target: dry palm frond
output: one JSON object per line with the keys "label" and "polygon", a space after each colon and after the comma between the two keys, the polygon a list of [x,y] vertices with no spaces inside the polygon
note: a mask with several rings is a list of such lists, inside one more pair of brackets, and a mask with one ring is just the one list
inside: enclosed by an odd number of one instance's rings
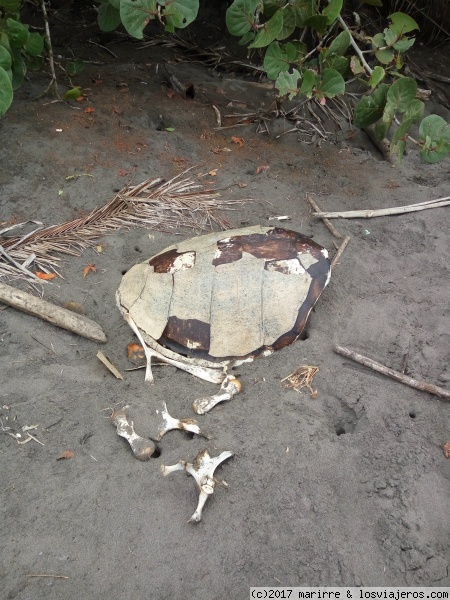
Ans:
{"label": "dry palm frond", "polygon": [[291,388],[300,393],[300,392],[303,387],[307,387],[310,392],[311,397],[314,398],[316,397],[318,392],[312,388],[312,384],[314,377],[320,369],[314,366],[305,365],[301,365],[292,373],[280,381],[284,382],[287,381],[285,387]]}
{"label": "dry palm frond", "polygon": [[94,244],[94,240],[115,230],[136,227],[147,227],[158,231],[171,232],[183,226],[199,231],[215,224],[224,229],[230,224],[218,213],[218,209],[230,209],[232,205],[241,202],[237,200],[220,200],[217,192],[205,189],[191,179],[183,177],[185,172],[166,182],[161,178],[149,179],[136,186],[128,186],[123,189],[109,202],[93,211],[85,217],[58,225],[38,229],[21,237],[0,237],[0,278],[16,276],[29,279],[37,278],[29,269],[31,262],[40,270],[45,272],[54,271],[60,259],[59,254],[80,255],[83,249]]}

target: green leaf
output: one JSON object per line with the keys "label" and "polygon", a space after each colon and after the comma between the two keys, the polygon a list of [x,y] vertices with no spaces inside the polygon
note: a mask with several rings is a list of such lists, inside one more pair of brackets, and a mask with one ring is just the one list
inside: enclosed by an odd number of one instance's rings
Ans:
{"label": "green leaf", "polygon": [[17,47],[21,47],[25,45],[28,39],[29,35],[28,28],[21,23],[13,19],[9,18],[6,21],[6,28],[5,30],[9,38],[11,46]]}
{"label": "green leaf", "polygon": [[399,52],[405,52],[411,47],[412,47],[415,42],[415,38],[414,37],[412,38],[407,38],[401,39],[394,44],[393,48]]}
{"label": "green leaf", "polygon": [[344,30],[336,36],[330,45],[325,51],[326,55],[329,56],[333,54],[340,56],[344,56],[346,52],[350,45],[350,34]]}
{"label": "green leaf", "polygon": [[66,100],[73,100],[78,98],[82,96],[82,93],[80,88],[78,87],[74,87],[66,92],[64,96],[65,101]]}
{"label": "green leaf", "polygon": [[166,22],[165,31],[174,32],[176,28],[185,28],[195,20],[197,16],[199,7],[199,0],[165,0],[165,6],[164,17]]}
{"label": "green leaf", "polygon": [[372,88],[374,88],[384,79],[385,75],[385,71],[382,67],[378,66],[375,66],[373,70],[370,78],[368,82],[369,86]]}
{"label": "green leaf", "polygon": [[410,119],[412,123],[417,122],[423,115],[425,106],[423,102],[415,98],[410,104],[406,110],[404,115],[404,119]]}
{"label": "green leaf", "polygon": [[296,17],[294,9],[290,6],[287,6],[283,11],[283,23],[282,28],[276,39],[281,40],[285,39],[291,35],[294,31],[296,27]]}
{"label": "green leaf", "polygon": [[383,34],[381,33],[376,34],[372,39],[371,37],[373,43],[376,48],[380,48],[386,46],[386,41]]}
{"label": "green leaf", "polygon": [[301,55],[305,54],[303,52],[299,51],[299,47],[297,43],[289,42],[285,44],[284,49],[288,62],[292,63],[296,61],[298,58],[299,54]]}
{"label": "green leaf", "polygon": [[255,37],[255,32],[253,31],[249,31],[241,37],[241,38],[238,42],[239,45],[248,45]]}
{"label": "green leaf", "polygon": [[382,84],[370,95],[362,97],[355,107],[354,112],[354,124],[358,127],[365,128],[379,120],[382,116],[386,104],[387,94],[389,87],[387,84]]}
{"label": "green leaf", "polygon": [[255,23],[255,14],[259,4],[259,0],[235,0],[226,11],[226,25],[230,34],[237,36],[241,36],[250,31]]}
{"label": "green leaf", "polygon": [[392,49],[388,48],[387,49],[379,50],[375,52],[375,55],[378,61],[383,64],[388,65],[393,61],[394,57],[394,53]]}
{"label": "green leaf", "polygon": [[120,8],[121,0],[107,0],[112,6],[118,10],[120,10]]}
{"label": "green leaf", "polygon": [[364,73],[365,73],[365,71],[360,61],[356,56],[352,56],[350,60],[350,68],[352,72],[354,75],[358,75]]}
{"label": "green leaf", "polygon": [[324,8],[322,12],[327,18],[327,25],[331,25],[339,16],[342,9],[343,4],[343,0],[329,0],[328,5]]}
{"label": "green leaf", "polygon": [[311,70],[306,70],[303,74],[302,85],[301,83],[300,92],[309,98],[311,98],[313,89],[316,83],[316,73]]}
{"label": "green leaf", "polygon": [[397,80],[390,87],[386,98],[401,112],[404,112],[415,98],[417,91],[417,84],[414,79],[405,77]]}
{"label": "green leaf", "polygon": [[269,79],[275,80],[281,72],[289,70],[289,62],[287,54],[283,52],[278,42],[273,41],[268,47],[265,54],[263,66]]}
{"label": "green leaf", "polygon": [[387,46],[391,46],[399,39],[399,35],[392,30],[387,28],[383,30],[383,35]]}
{"label": "green leaf", "polygon": [[121,20],[126,30],[131,36],[139,39],[143,39],[143,31],[150,20],[154,19],[157,13],[156,0],[121,0],[120,7],[120,14]]}
{"label": "green leaf", "polygon": [[304,22],[304,26],[313,28],[321,34],[325,33],[328,23],[328,18],[326,15],[322,15],[316,14],[311,17],[307,18]]}
{"label": "green leaf", "polygon": [[27,68],[32,70],[37,71],[41,70],[44,64],[44,57],[40,55],[41,56],[34,56],[26,55],[25,57]]}
{"label": "green leaf", "polygon": [[2,46],[0,46],[0,68],[2,68],[7,71],[11,69],[12,63],[12,58],[10,53],[7,49]]}
{"label": "green leaf", "polygon": [[0,67],[0,117],[7,111],[10,106],[12,102],[13,96],[13,89],[11,81],[6,70],[2,67]]}
{"label": "green leaf", "polygon": [[281,31],[283,26],[283,15],[281,10],[279,10],[270,18],[258,32],[253,42],[249,46],[249,48],[259,48],[268,46],[271,42],[275,40]]}
{"label": "green leaf", "polygon": [[[120,10],[113,5],[111,1],[100,5],[98,9],[98,14],[97,18],[99,27],[102,31],[109,32],[115,30],[121,23]],[[120,2],[119,5],[120,8]]]}
{"label": "green leaf", "polygon": [[13,12],[18,12],[20,8],[21,4],[21,0],[0,0],[0,7],[4,9],[5,9],[5,11],[10,13]]}
{"label": "green leaf", "polygon": [[174,132],[175,130],[175,128],[173,127],[167,127],[166,126],[165,131],[170,132]]}
{"label": "green leaf", "polygon": [[388,17],[391,22],[390,29],[396,33],[399,36],[403,35],[414,30],[420,30],[419,26],[413,18],[408,15],[401,12],[397,12],[392,14]]}
{"label": "green leaf", "polygon": [[389,151],[392,158],[393,158],[397,165],[400,165],[406,150],[406,139],[400,139],[394,143],[391,142]]}
{"label": "green leaf", "polygon": [[332,55],[332,56],[325,59],[322,64],[323,68],[329,68],[334,69],[339,72],[342,76],[346,76],[349,66],[349,59],[345,57],[336,55]]}
{"label": "green leaf", "polygon": [[445,158],[450,152],[450,124],[446,122],[443,118],[437,115],[429,115],[423,119],[419,127],[419,134],[424,144],[420,153],[421,158],[428,163],[434,163],[439,162]]}
{"label": "green leaf", "polygon": [[34,32],[29,34],[29,36],[24,47],[25,52],[31,56],[37,57],[43,52],[44,48],[44,38],[38,32]]}
{"label": "green leaf", "polygon": [[66,71],[68,75],[72,77],[75,76],[84,71],[85,67],[85,66],[84,62],[80,59],[76,59],[75,61],[68,61],[66,65]]}
{"label": "green leaf", "polygon": [[324,70],[322,75],[316,85],[316,94],[320,97],[322,96],[331,98],[337,95],[343,95],[345,92],[345,81],[341,74],[335,69],[330,68]]}
{"label": "green leaf", "polygon": [[12,56],[13,60],[12,67],[12,82],[13,90],[19,89],[23,83],[27,69],[26,65],[18,48],[12,48]]}
{"label": "green leaf", "polygon": [[279,90],[280,96],[288,95],[289,99],[291,100],[297,95],[299,91],[297,85],[300,78],[300,74],[298,70],[294,69],[292,73],[282,72],[279,76],[274,86]]}
{"label": "green leaf", "polygon": [[316,14],[317,10],[317,4],[316,0],[290,0],[289,4],[293,7],[296,17],[296,25],[301,28],[305,26],[305,21],[309,18]]}

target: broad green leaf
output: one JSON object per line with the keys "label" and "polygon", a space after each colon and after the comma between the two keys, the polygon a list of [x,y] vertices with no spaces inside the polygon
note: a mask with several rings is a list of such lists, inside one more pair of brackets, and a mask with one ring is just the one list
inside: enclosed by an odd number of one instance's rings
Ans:
{"label": "broad green leaf", "polygon": [[18,48],[12,48],[12,56],[13,60],[12,65],[12,82],[13,90],[17,90],[22,85],[24,81],[27,68],[20,51]]}
{"label": "broad green leaf", "polygon": [[373,70],[370,78],[368,82],[369,86],[372,88],[374,88],[384,79],[385,75],[385,71],[382,67],[378,66],[375,66]]}
{"label": "broad green leaf", "polygon": [[397,144],[401,140],[406,140],[409,131],[413,123],[412,119],[404,119],[400,125],[397,128],[392,138],[391,142],[391,146]]}
{"label": "broad green leaf", "polygon": [[316,73],[311,70],[306,70],[303,74],[302,83],[300,88],[300,92],[309,98],[311,98],[313,89],[316,83]]}
{"label": "broad green leaf", "polygon": [[354,123],[357,127],[364,128],[369,126],[379,120],[382,116],[386,104],[387,92],[390,87],[386,84],[382,84],[370,95],[362,97],[355,107],[354,112]]}
{"label": "broad green leaf", "polygon": [[413,46],[415,42],[415,38],[413,37],[411,38],[407,38],[401,39],[394,44],[393,48],[399,52],[406,52],[409,48]]}
{"label": "broad green leaf", "polygon": [[107,0],[112,6],[118,10],[120,10],[120,8],[121,0]]}
{"label": "broad green leaf", "polygon": [[20,8],[21,4],[21,0],[0,0],[0,7],[6,10],[4,11],[8,13],[14,12],[18,12]]}
{"label": "broad green leaf", "polygon": [[424,144],[420,153],[422,159],[429,163],[434,163],[439,162],[445,158],[450,152],[450,124],[446,122],[443,118],[437,115],[429,115],[423,119],[419,127],[419,134]]}
{"label": "broad green leaf", "polygon": [[300,78],[300,74],[298,70],[294,69],[292,73],[282,72],[278,77],[275,86],[279,91],[280,96],[288,95],[289,99],[291,100],[297,95],[299,91],[297,85]]}
{"label": "broad green leaf", "polygon": [[289,4],[293,7],[295,12],[296,18],[296,23],[297,27],[304,27],[306,19],[310,18],[317,13],[317,4],[316,0],[290,0]]}
{"label": "broad green leaf", "polygon": [[337,95],[343,95],[345,91],[345,81],[341,74],[335,69],[330,68],[324,70],[322,75],[316,85],[316,93],[319,97],[322,96],[331,98]]}
{"label": "broad green leaf", "polygon": [[405,77],[397,80],[390,87],[386,98],[401,112],[404,112],[415,98],[417,91],[417,84],[414,79]]}
{"label": "broad green leaf", "polygon": [[375,124],[374,129],[374,133],[377,140],[382,141],[387,135],[392,124],[392,122],[388,122],[380,121],[376,123]]}
{"label": "broad green leaf", "polygon": [[294,31],[296,27],[296,18],[294,9],[290,6],[287,6],[283,11],[283,23],[282,28],[276,39],[281,40],[285,39],[291,35]]}
{"label": "broad green leaf", "polygon": [[410,104],[406,110],[404,116],[404,120],[410,119],[412,123],[417,122],[423,115],[425,106],[423,102],[415,98]]}
{"label": "broad green leaf", "polygon": [[276,39],[280,32],[283,26],[283,15],[281,10],[279,10],[270,18],[258,32],[253,42],[249,46],[249,48],[259,48],[268,46],[272,42]]}
{"label": "broad green leaf", "polygon": [[72,77],[75,76],[84,71],[85,67],[85,66],[84,62],[80,59],[76,59],[75,61],[68,61],[66,64],[66,71],[68,75]]}
{"label": "broad green leaf", "polygon": [[322,12],[327,18],[327,24],[330,25],[338,18],[342,9],[343,4],[343,0],[329,0],[328,5],[324,8]]}
{"label": "broad green leaf", "polygon": [[259,0],[235,0],[226,11],[226,23],[228,30],[232,35],[241,36],[250,31],[255,23],[255,13],[259,5]]}
{"label": "broad green leaf", "polygon": [[344,30],[336,36],[330,45],[325,51],[327,56],[333,54],[341,56],[344,56],[346,52],[350,45],[350,34]]}
{"label": "broad green leaf", "polygon": [[120,9],[120,14],[121,20],[126,30],[131,36],[139,39],[143,39],[143,31],[150,20],[154,19],[157,14],[156,0],[121,0]]}
{"label": "broad green leaf", "polygon": [[29,36],[24,47],[25,52],[31,56],[39,56],[43,52],[44,48],[44,39],[40,34],[36,32],[31,32]]}
{"label": "broad green leaf", "polygon": [[176,28],[185,28],[195,20],[197,16],[199,7],[199,0],[165,0],[164,7],[165,5],[164,16],[166,22],[165,31],[173,33]]}
{"label": "broad green leaf", "polygon": [[2,46],[0,46],[0,68],[2,68],[7,71],[11,69],[12,62],[12,58],[10,53],[7,49]]}
{"label": "broad green leaf", "polygon": [[291,41],[287,43],[285,47],[289,57],[291,57],[291,53],[288,49],[288,46],[290,49],[291,46],[295,48],[295,60],[297,60],[303,57],[307,54],[308,50],[308,49],[305,43],[299,40],[291,40]]}
{"label": "broad green leaf", "polygon": [[10,106],[12,102],[13,96],[13,89],[11,81],[6,70],[2,67],[0,67],[0,117],[7,111]]}
{"label": "broad green leaf", "polygon": [[[98,11],[98,16],[97,18],[99,27],[102,31],[109,32],[115,30],[121,23],[120,10],[111,3],[104,3],[99,6]],[[119,5],[120,8],[120,2]]]}
{"label": "broad green leaf", "polygon": [[406,139],[401,138],[394,143],[391,141],[390,147],[389,151],[391,156],[394,160],[397,165],[400,165],[406,150]]}
{"label": "broad green leaf", "polygon": [[66,92],[64,96],[64,99],[69,100],[73,100],[78,98],[82,96],[82,93],[80,88],[78,87],[74,87]]}
{"label": "broad green leaf", "polygon": [[239,45],[247,45],[254,39],[256,34],[255,33],[254,31],[249,31],[241,37],[241,38],[238,42]]}
{"label": "broad green leaf", "polygon": [[391,29],[387,28],[383,30],[383,36],[385,40],[387,46],[391,46],[399,39],[399,35]]}
{"label": "broad green leaf", "polygon": [[392,49],[386,48],[388,49],[379,50],[375,52],[375,55],[378,61],[383,64],[387,65],[391,63],[393,61],[394,57],[394,53]]}
{"label": "broad green leaf", "polygon": [[386,41],[383,34],[381,33],[376,34],[372,39],[371,37],[373,43],[376,48],[380,48],[386,46]]}
{"label": "broad green leaf", "polygon": [[28,39],[29,35],[28,28],[21,23],[13,19],[9,18],[6,21],[6,28],[5,30],[10,40],[11,46],[17,47],[21,47],[25,45]]}
{"label": "broad green leaf", "polygon": [[28,69],[37,71],[41,70],[44,64],[44,58],[42,55],[38,56],[34,56],[26,55],[25,60],[26,58],[26,64]]}
{"label": "broad green leaf", "polygon": [[263,66],[269,79],[276,80],[280,73],[289,69],[289,60],[287,54],[283,52],[278,42],[274,41],[268,47],[265,54]]}
{"label": "broad green leaf", "polygon": [[298,58],[299,54],[303,56],[303,52],[299,52],[299,50],[298,45],[292,42],[288,42],[284,47],[284,51],[286,55],[288,62],[292,63],[296,61]]}
{"label": "broad green leaf", "polygon": [[388,17],[391,22],[390,29],[396,33],[399,36],[403,35],[414,30],[419,30],[420,28],[416,21],[408,15],[401,12],[397,12],[392,14]]}
{"label": "broad green leaf", "polygon": [[310,27],[322,34],[325,32],[328,24],[328,18],[326,15],[322,15],[316,14],[311,17],[307,18],[304,22],[304,26]]}
{"label": "broad green leaf", "polygon": [[333,55],[326,58],[322,63],[323,68],[329,68],[334,69],[340,73],[343,77],[347,74],[349,67],[349,62],[350,62],[348,58],[341,56]]}
{"label": "broad green leaf", "polygon": [[268,18],[270,18],[274,13],[285,5],[285,1],[283,0],[263,0],[263,14]]}

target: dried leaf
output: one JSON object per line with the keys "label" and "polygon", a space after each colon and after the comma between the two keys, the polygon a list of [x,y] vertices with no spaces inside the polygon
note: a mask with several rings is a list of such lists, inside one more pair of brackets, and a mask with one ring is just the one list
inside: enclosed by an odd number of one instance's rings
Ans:
{"label": "dried leaf", "polygon": [[74,457],[74,453],[72,450],[68,449],[64,451],[56,460],[59,460],[70,459]]}
{"label": "dried leaf", "polygon": [[129,175],[132,172],[124,169],[120,169],[122,170],[119,170],[118,175],[122,177]]}
{"label": "dried leaf", "polygon": [[96,271],[96,267],[94,264],[90,263],[83,269],[83,276],[85,277],[91,272],[95,273]]}
{"label": "dried leaf", "polygon": [[444,455],[447,459],[450,458],[450,442],[448,442],[443,445],[443,449]]}
{"label": "dried leaf", "polygon": [[232,142],[238,145],[240,146],[238,147],[242,147],[246,144],[245,143],[244,139],[239,137],[233,136],[231,138]]}
{"label": "dried leaf", "polygon": [[95,109],[92,107],[86,107],[84,111],[86,113],[90,113],[94,112]]}
{"label": "dried leaf", "polygon": [[256,174],[259,174],[270,169],[270,166],[268,165],[259,165],[256,170]]}
{"label": "dried leaf", "polygon": [[144,349],[142,346],[136,343],[130,343],[127,347],[127,354],[128,360],[132,363],[136,365],[140,365],[145,364],[146,360]]}
{"label": "dried leaf", "polygon": [[46,280],[50,280],[55,278],[57,274],[53,273],[46,273],[37,271],[35,274],[39,279]]}

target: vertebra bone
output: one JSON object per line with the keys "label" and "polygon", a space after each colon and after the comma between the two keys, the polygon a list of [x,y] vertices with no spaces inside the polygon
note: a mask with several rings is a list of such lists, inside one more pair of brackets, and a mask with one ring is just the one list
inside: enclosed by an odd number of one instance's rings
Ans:
{"label": "vertebra bone", "polygon": [[232,375],[227,375],[223,382],[219,391],[217,394],[211,396],[198,399],[193,403],[194,412],[201,415],[209,411],[220,402],[227,401],[240,392],[242,387],[240,381]]}
{"label": "vertebra bone", "polygon": [[139,436],[135,431],[133,421],[128,420],[125,409],[112,412],[111,419],[117,430],[117,434],[127,440],[136,458],[142,461],[146,461],[152,456],[156,449],[155,444],[150,440]]}

